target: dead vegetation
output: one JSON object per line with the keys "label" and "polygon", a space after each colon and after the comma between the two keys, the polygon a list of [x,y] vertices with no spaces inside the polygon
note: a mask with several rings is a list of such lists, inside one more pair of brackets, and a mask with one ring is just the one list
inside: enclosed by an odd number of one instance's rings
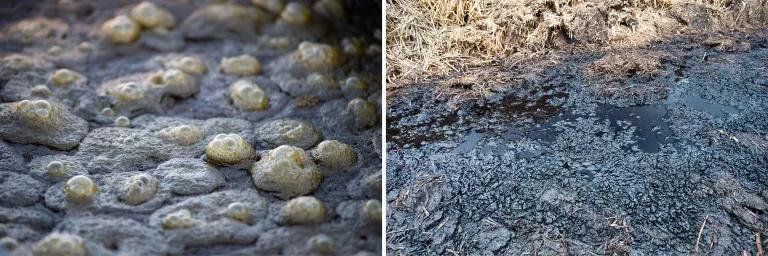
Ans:
{"label": "dead vegetation", "polygon": [[426,206],[429,202],[429,196],[445,182],[445,178],[443,176],[434,175],[428,176],[422,178],[414,184],[408,189],[400,193],[394,201],[393,207],[409,211],[418,210],[422,216],[429,216],[429,211]]}
{"label": "dead vegetation", "polygon": [[486,64],[500,57],[507,57],[516,52],[555,49],[578,46],[625,48],[643,46],[652,42],[682,33],[693,33],[735,28],[744,29],[764,24],[768,17],[768,0],[594,0],[590,1],[566,0],[536,0],[532,1],[514,0],[455,0],[451,1],[433,0],[401,1],[389,0],[387,11],[387,46],[388,80],[434,74],[443,74],[470,66]]}
{"label": "dead vegetation", "polygon": [[670,73],[664,65],[675,62],[671,55],[665,52],[648,50],[617,50],[608,52],[602,57],[587,66],[584,79],[584,88],[597,96],[612,99],[631,99],[636,104],[657,100],[666,96],[670,81],[664,78]]}
{"label": "dead vegetation", "polygon": [[316,97],[312,95],[309,95],[305,96],[300,96],[293,99],[294,104],[298,107],[301,108],[307,108],[315,106],[319,104],[319,99]]}
{"label": "dead vegetation", "polygon": [[609,53],[591,64],[587,70],[587,74],[591,76],[600,76],[606,78],[618,78],[622,79],[636,77],[650,77],[663,74],[665,69],[663,63],[669,60],[670,55],[662,52],[654,52],[633,50],[631,51],[625,51]]}

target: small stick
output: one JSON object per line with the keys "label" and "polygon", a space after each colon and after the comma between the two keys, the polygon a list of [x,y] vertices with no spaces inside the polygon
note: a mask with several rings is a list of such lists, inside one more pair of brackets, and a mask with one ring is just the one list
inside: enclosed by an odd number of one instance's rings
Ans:
{"label": "small stick", "polygon": [[706,224],[707,218],[708,220],[708,215],[706,215],[699,230],[696,241],[695,246],[695,251],[694,251],[696,255],[699,255],[699,248],[700,240],[702,236],[704,228]]}
{"label": "small stick", "polygon": [[419,227],[415,227],[413,228],[412,228],[401,230],[387,232],[387,234],[391,234],[404,232],[417,229]]}
{"label": "small stick", "polygon": [[755,236],[756,241],[757,252],[757,256],[764,256],[764,254],[762,246],[760,232],[758,231]]}

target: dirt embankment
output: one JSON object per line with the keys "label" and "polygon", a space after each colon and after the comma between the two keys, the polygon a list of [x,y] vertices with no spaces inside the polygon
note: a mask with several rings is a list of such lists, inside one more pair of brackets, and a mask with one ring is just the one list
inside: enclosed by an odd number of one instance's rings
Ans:
{"label": "dirt embankment", "polygon": [[768,2],[761,0],[644,0],[622,1],[611,0],[589,1],[554,0],[518,1],[463,0],[459,1],[390,1],[387,11],[387,76],[391,82],[401,78],[410,79],[464,69],[468,67],[486,64],[498,59],[504,59],[517,52],[534,52],[575,48],[609,48],[644,47],[653,42],[667,40],[678,35],[725,30],[758,28],[764,26],[768,20]]}

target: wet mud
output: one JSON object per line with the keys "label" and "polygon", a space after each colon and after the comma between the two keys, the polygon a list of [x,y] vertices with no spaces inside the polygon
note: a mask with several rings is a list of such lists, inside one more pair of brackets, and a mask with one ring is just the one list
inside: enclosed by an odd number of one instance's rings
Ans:
{"label": "wet mud", "polygon": [[[600,51],[556,52],[507,64],[502,63],[415,83],[408,83],[388,89],[387,132],[387,250],[389,254],[470,255],[714,255],[756,254],[767,246],[768,207],[768,49],[766,30],[749,33],[727,33],[721,34],[750,47],[741,49],[727,49],[704,43],[711,35],[683,36],[638,50],[640,55],[658,56],[659,70],[594,73],[590,67],[597,61],[609,70],[613,65],[604,58],[627,51],[619,48]],[[461,76],[471,76],[460,83],[450,82]]]}

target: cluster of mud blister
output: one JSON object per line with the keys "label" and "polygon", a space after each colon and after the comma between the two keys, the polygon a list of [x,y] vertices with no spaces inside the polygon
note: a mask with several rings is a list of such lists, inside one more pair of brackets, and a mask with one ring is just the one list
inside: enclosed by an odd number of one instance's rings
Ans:
{"label": "cluster of mud blister", "polygon": [[[368,255],[381,253],[381,136],[380,121],[381,33],[372,24],[379,24],[380,3],[354,4],[336,0],[300,1],[200,1],[184,2],[159,0],[127,3],[62,1],[38,4],[28,18],[11,22],[0,33],[0,140],[0,249],[0,255],[177,255],[273,254],[298,255]],[[369,24],[358,22],[362,19],[376,19]]]}

